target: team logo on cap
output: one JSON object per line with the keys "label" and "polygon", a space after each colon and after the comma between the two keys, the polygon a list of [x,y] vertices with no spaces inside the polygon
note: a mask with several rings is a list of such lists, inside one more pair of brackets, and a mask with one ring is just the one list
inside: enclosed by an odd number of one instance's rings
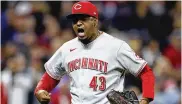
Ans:
{"label": "team logo on cap", "polygon": [[74,9],[76,10],[81,9],[82,5],[80,4],[75,4]]}

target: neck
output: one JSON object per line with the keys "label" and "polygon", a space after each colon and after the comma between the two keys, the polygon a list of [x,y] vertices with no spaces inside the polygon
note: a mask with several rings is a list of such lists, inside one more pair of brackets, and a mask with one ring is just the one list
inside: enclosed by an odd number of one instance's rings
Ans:
{"label": "neck", "polygon": [[98,31],[96,32],[94,33],[96,34],[93,34],[90,40],[92,41],[96,39],[100,34],[100,32]]}
{"label": "neck", "polygon": [[98,31],[94,33],[93,33],[91,37],[87,39],[81,40],[80,40],[83,44],[87,44],[95,40],[100,34],[100,32]]}

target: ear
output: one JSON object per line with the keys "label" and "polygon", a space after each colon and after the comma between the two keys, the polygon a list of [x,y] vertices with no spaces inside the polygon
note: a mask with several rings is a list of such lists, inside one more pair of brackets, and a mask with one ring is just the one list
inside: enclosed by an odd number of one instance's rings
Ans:
{"label": "ear", "polygon": [[98,19],[97,19],[93,17],[91,17],[91,20],[94,27],[97,27],[98,23]]}
{"label": "ear", "polygon": [[96,24],[95,21],[93,21],[93,25],[95,28]]}
{"label": "ear", "polygon": [[94,19],[93,24],[94,27],[97,27],[97,21],[98,23],[97,19]]}

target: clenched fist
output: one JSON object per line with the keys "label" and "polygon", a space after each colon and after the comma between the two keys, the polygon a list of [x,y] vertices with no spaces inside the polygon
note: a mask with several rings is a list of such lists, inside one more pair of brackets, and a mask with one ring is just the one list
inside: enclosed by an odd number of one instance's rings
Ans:
{"label": "clenched fist", "polygon": [[139,104],[149,104],[149,100],[147,98],[143,98],[141,99]]}
{"label": "clenched fist", "polygon": [[36,92],[35,95],[38,100],[41,104],[48,104],[50,100],[50,95],[47,91],[43,90],[40,90]]}

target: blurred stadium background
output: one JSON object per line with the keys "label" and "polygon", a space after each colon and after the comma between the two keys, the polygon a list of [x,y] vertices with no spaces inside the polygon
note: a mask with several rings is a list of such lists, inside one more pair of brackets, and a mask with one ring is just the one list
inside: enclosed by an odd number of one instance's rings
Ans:
{"label": "blurred stadium background", "polygon": [[[75,35],[72,29],[72,23],[64,17],[71,12],[71,8],[74,2],[69,1],[33,1],[29,2],[15,1],[1,1],[1,76],[1,81],[0,85],[1,89],[1,104],[38,104],[38,103],[33,93],[35,87],[41,76],[45,71],[43,65],[63,43],[74,38]],[[104,31],[127,42],[134,50],[139,55],[144,58],[153,69],[153,71],[156,77],[155,92],[155,100],[150,104],[181,104],[180,97],[181,99],[181,1],[101,1],[94,1],[93,3],[97,5],[99,12],[100,26],[100,30]],[[66,75],[65,75],[58,86],[52,91],[51,100],[51,104],[70,104],[69,85],[70,78]],[[134,90],[140,98],[141,95],[141,89],[140,80],[136,78],[132,75],[128,73],[126,75],[126,81],[125,85],[126,89]]]}

